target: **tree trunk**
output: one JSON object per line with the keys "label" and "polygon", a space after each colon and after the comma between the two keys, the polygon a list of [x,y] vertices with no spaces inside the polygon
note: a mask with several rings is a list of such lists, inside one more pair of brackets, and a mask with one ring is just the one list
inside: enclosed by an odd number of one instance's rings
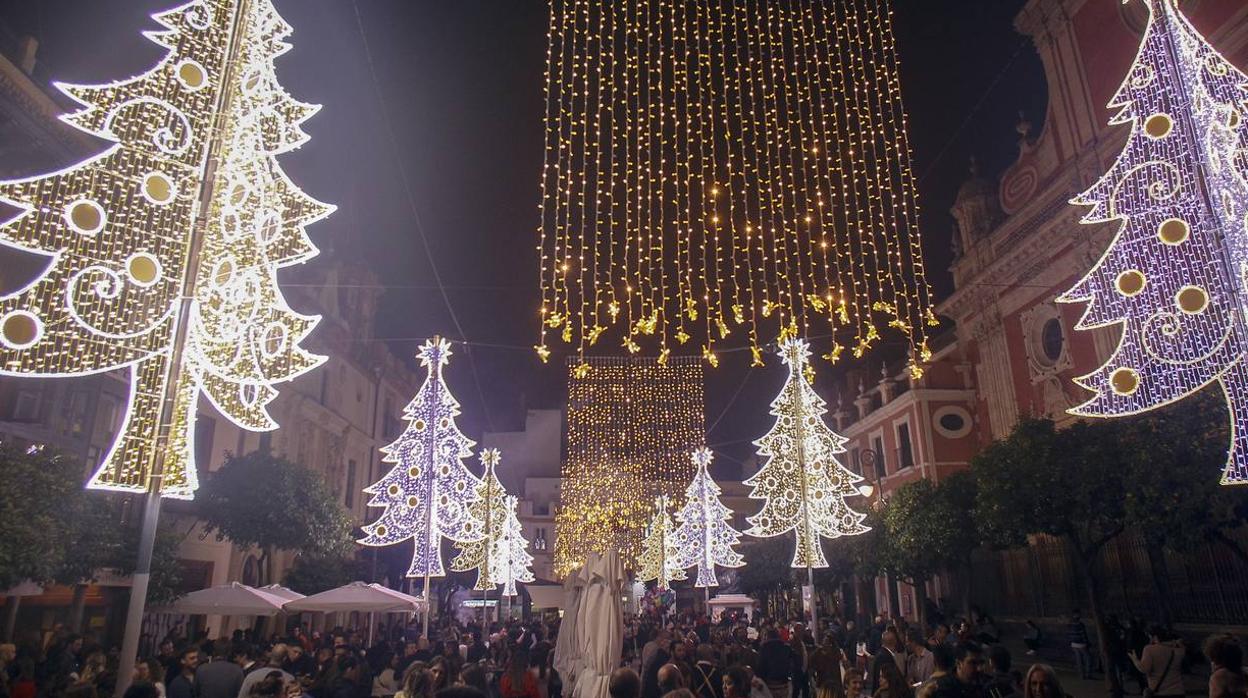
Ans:
{"label": "tree trunk", "polygon": [[969,556],[963,561],[964,575],[962,580],[961,599],[961,605],[964,613],[969,619],[972,603],[972,590],[974,574],[972,558]]}
{"label": "tree trunk", "polygon": [[69,614],[66,625],[69,632],[78,634],[81,630],[85,604],[85,598],[87,590],[87,584],[83,583],[79,583],[74,585],[72,600],[69,609]]}
{"label": "tree trunk", "polygon": [[897,591],[897,577],[891,572],[886,575],[887,587],[887,594],[890,618],[894,620],[901,616],[900,607],[900,603]]}
{"label": "tree trunk", "polygon": [[1173,619],[1171,597],[1168,571],[1164,554],[1160,544],[1146,540],[1146,548],[1150,570],[1151,583],[1154,596],[1156,600],[1157,620],[1164,627],[1169,627]]}
{"label": "tree trunk", "polygon": [[918,621],[919,627],[926,636],[928,626],[926,615],[927,597],[926,578],[916,578],[912,585],[915,592],[916,610],[916,616]]}
{"label": "tree trunk", "polygon": [[1091,551],[1084,551],[1073,539],[1068,538],[1077,560],[1075,566],[1087,591],[1089,607],[1097,636],[1097,644],[1103,665],[1106,687],[1110,695],[1119,698],[1123,695],[1123,689],[1116,673],[1112,669],[1112,660],[1109,654],[1108,629],[1104,614],[1104,603],[1102,582],[1095,570],[1095,563],[1100,551],[1099,547]]}
{"label": "tree trunk", "polygon": [[3,641],[6,643],[12,642],[21,601],[21,596],[11,595],[6,598],[6,616],[3,631]]}

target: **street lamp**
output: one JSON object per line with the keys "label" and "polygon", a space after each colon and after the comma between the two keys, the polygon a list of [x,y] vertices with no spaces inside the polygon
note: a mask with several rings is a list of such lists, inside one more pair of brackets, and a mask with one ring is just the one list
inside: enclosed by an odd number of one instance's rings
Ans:
{"label": "street lamp", "polygon": [[868,483],[859,486],[858,491],[865,498],[871,498],[874,494],[875,500],[871,506],[877,512],[883,508],[883,494],[882,479],[875,465],[878,455],[873,449],[865,448],[858,451],[858,464],[861,476],[869,479]]}

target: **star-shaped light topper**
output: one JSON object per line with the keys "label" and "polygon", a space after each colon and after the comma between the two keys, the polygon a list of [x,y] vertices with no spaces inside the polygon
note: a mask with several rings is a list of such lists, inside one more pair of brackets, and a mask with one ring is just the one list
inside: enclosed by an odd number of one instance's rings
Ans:
{"label": "star-shaped light topper", "polygon": [[796,338],[789,338],[780,343],[778,353],[787,365],[794,368],[806,365],[811,353],[809,347],[809,343],[804,340]]}
{"label": "star-shaped light topper", "polygon": [[713,459],[713,452],[707,447],[703,446],[693,451],[691,457],[694,464],[700,468],[708,468]]}
{"label": "star-shaped light topper", "polygon": [[420,359],[421,367],[428,367],[432,364],[438,367],[447,365],[452,354],[451,347],[451,342],[439,336],[433,338],[425,342],[418,353],[418,358]]}
{"label": "star-shaped light topper", "polygon": [[482,464],[488,469],[494,469],[501,461],[501,453],[499,449],[495,448],[489,448],[482,451],[479,458]]}

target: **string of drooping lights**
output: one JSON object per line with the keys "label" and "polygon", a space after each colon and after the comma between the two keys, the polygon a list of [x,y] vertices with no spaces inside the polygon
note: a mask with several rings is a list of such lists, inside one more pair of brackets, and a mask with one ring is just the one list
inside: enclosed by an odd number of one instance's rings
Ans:
{"label": "string of drooping lights", "polygon": [[561,506],[556,518],[555,568],[561,575],[582,564],[591,552],[620,551],[622,562],[631,567],[639,555],[645,531],[653,515],[657,496],[678,497],[692,477],[695,469],[688,455],[704,441],[703,368],[697,357],[672,357],[664,366],[640,357],[591,357],[589,372],[579,374],[579,359],[571,359],[569,368],[568,433],[568,457],[562,468]]}
{"label": "string of drooping lights", "polygon": [[817,317],[836,331],[825,358],[835,362],[846,348],[860,356],[891,326],[911,343],[915,371],[928,356],[925,326],[935,323],[918,240],[918,209],[888,0],[812,1],[664,0],[594,3],[589,0],[551,0],[545,88],[546,130],[539,232],[542,331],[536,349],[544,361],[558,342],[577,355],[582,374],[591,366],[584,356],[613,327],[612,340],[632,354],[654,350],[660,364],[687,345],[713,366],[719,364],[715,346],[737,331],[745,333],[757,364],[769,339],[812,334]]}

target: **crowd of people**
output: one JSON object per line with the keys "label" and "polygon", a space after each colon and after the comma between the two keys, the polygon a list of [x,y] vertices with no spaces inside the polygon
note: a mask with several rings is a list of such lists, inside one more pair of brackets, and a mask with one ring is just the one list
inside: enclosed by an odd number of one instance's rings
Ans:
{"label": "crowd of people", "polygon": [[[727,617],[713,624],[701,615],[631,617],[626,623],[621,665],[609,678],[612,698],[1068,698],[1057,672],[1046,663],[1017,667],[990,618],[921,627],[879,616],[865,628],[837,617],[825,618],[817,638],[800,621]],[[149,657],[138,661],[125,698],[562,698],[571,696],[570,677],[562,676],[554,659],[559,619],[482,624],[443,620],[424,638],[416,622],[383,627],[370,647],[359,630],[336,629],[321,634],[302,627],[263,640],[241,630],[228,639],[165,637]],[[118,687],[117,657],[79,635],[57,631],[34,646],[0,645],[0,698],[104,698]],[[1178,698],[1183,695],[1181,642],[1155,633],[1150,643],[1128,651],[1142,693],[1149,698]],[[1216,635],[1203,648],[1211,664],[1210,698],[1248,698],[1241,646],[1230,636]],[[1078,670],[1086,669],[1078,652],[1091,642],[1077,615],[1066,628]],[[1024,636],[1028,656],[1036,653],[1041,638],[1039,628],[1030,623]]]}

